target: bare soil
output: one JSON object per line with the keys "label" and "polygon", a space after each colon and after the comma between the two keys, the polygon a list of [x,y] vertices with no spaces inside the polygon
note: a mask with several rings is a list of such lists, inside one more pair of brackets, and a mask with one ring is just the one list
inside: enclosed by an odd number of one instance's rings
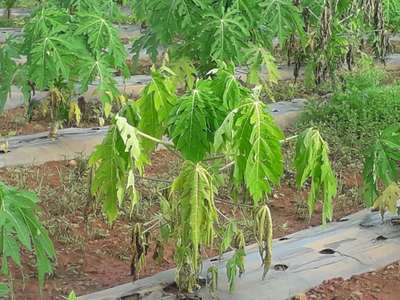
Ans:
{"label": "bare soil", "polygon": [[[45,117],[39,110],[35,110],[33,115],[32,120],[28,121],[26,117],[26,112],[24,107],[19,107],[5,111],[3,114],[0,114],[0,136],[10,136],[25,135],[49,131],[49,127],[51,122],[49,117],[45,115]],[[90,112],[84,115],[83,119],[78,126],[75,121],[69,122],[63,122],[65,123],[60,125],[63,127],[78,127],[85,128],[98,127],[99,123],[91,107]]]}
{"label": "bare soil", "polygon": [[5,111],[0,117],[0,136],[14,136],[19,135],[30,134],[38,132],[44,132],[48,130],[49,121],[42,119],[34,120],[29,123],[25,117],[25,110],[23,107],[19,107],[9,110]]}
{"label": "bare soil", "polygon": [[[57,252],[57,258],[54,275],[47,279],[41,298],[35,276],[35,269],[28,255],[24,256],[24,269],[25,283],[23,283],[21,271],[16,270],[14,286],[16,299],[26,300],[47,299],[63,299],[72,290],[82,295],[134,280],[130,274],[130,236],[132,224],[136,221],[129,218],[129,213],[123,213],[115,224],[109,226],[101,213],[100,205],[91,201],[88,192],[85,160],[78,159],[73,161],[50,162],[40,166],[21,168],[0,169],[0,181],[37,192],[41,200],[41,207],[43,211],[42,219],[49,230]],[[321,212],[320,207],[310,220],[308,220],[308,211],[304,201],[305,191],[298,192],[294,187],[293,174],[287,173],[281,186],[274,191],[270,205],[273,219],[274,237],[277,238],[313,226],[319,225],[321,221]],[[358,172],[349,170],[342,178],[343,183],[334,209],[335,220],[359,210],[362,206],[356,194],[360,184],[360,176]],[[153,158],[153,164],[147,168],[145,176],[172,180],[179,170],[179,161],[167,151],[158,151]],[[163,262],[159,263],[153,258],[154,234],[144,269],[140,273],[140,277],[145,277],[173,267],[173,245],[166,245]],[[154,197],[154,191],[166,186],[166,183],[156,183],[141,179],[138,186],[143,198],[141,211],[144,217],[159,210],[157,201]],[[237,211],[223,197],[218,197],[217,207],[228,216],[236,215]],[[217,255],[216,249],[209,249],[203,252],[204,258]]]}
{"label": "bare soil", "polygon": [[377,271],[375,271],[354,276],[347,280],[341,278],[337,278],[325,281],[319,286],[307,292],[303,299],[334,300],[396,300],[400,299],[400,262],[397,262]]}

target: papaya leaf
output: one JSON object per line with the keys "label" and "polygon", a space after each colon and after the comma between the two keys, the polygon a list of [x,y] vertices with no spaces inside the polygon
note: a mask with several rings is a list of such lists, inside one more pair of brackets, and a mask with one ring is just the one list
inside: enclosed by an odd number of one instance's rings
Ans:
{"label": "papaya leaf", "polygon": [[224,116],[224,112],[221,108],[221,102],[219,98],[215,97],[207,81],[198,81],[194,90],[189,94],[179,99],[171,114],[172,116],[169,120],[170,129],[169,127],[170,134],[177,149],[182,152],[183,157],[194,162],[200,162],[210,150],[214,138],[214,134],[216,130],[220,125]]}
{"label": "papaya leaf", "polygon": [[398,184],[394,182],[389,185],[375,201],[375,202],[373,206],[374,209],[379,209],[380,213],[381,213],[382,219],[386,211],[388,211],[393,214],[397,214],[397,204],[400,199],[400,188]]}
{"label": "papaya leaf", "polygon": [[211,46],[211,55],[215,61],[219,60],[226,61],[237,58],[241,48],[245,46],[243,42],[247,39],[248,31],[247,24],[243,22],[240,12],[235,9],[224,10],[221,5],[221,9],[209,13],[204,16],[209,19],[206,21],[213,30],[214,41]]}
{"label": "papaya leaf", "polygon": [[17,44],[13,38],[7,38],[6,42],[0,45],[0,74],[1,72],[0,81],[0,114],[3,110],[8,97],[11,93],[11,88],[14,83],[18,67],[15,61],[15,59],[19,58],[19,50]]}
{"label": "papaya leaf", "polygon": [[256,214],[255,230],[255,234],[256,238],[259,248],[260,255],[262,259],[262,263],[264,267],[264,270],[262,278],[264,279],[271,265],[272,259],[272,243],[273,235],[272,220],[270,210],[268,206],[269,205],[265,205],[260,208]]}
{"label": "papaya leaf", "polygon": [[112,65],[120,69],[124,69],[127,56],[127,53],[123,44],[118,34],[118,32],[107,18],[97,13],[91,13],[87,11],[78,14],[79,26],[74,33],[76,35],[83,35],[87,38],[87,42],[92,53],[97,56],[106,51],[109,58],[113,63]]}
{"label": "papaya leaf", "polygon": [[398,163],[400,160],[400,127],[397,126],[387,128],[383,131],[369,150],[366,157],[363,173],[364,189],[363,195],[367,205],[372,206],[379,193],[379,186],[382,184],[387,187],[398,180],[399,176],[399,168]]}
{"label": "papaya leaf", "polygon": [[[176,102],[175,85],[173,81],[167,76],[156,70],[152,70],[152,80],[145,88],[137,102],[138,111],[141,117],[138,127],[139,130],[153,137],[160,139],[165,132],[167,125],[168,118],[172,108]],[[155,148],[155,142],[148,140],[144,140],[142,144],[144,153],[148,156]]]}
{"label": "papaya leaf", "polygon": [[307,180],[311,179],[311,186],[307,201],[310,217],[315,209],[318,198],[321,196],[323,205],[322,218],[323,223],[332,220],[332,202],[337,192],[337,182],[329,160],[329,149],[327,144],[322,138],[318,130],[310,128],[303,132],[298,136],[297,141],[294,161],[294,165],[296,172],[296,184],[299,189],[305,184]]}
{"label": "papaya leaf", "polygon": [[[18,266],[22,268],[21,259],[21,254],[22,248],[35,254],[38,277],[40,287],[43,287],[45,275],[53,272],[52,264],[55,257],[55,250],[46,230],[43,225],[39,222],[37,205],[38,201],[37,197],[34,193],[18,190],[5,184],[0,181],[0,245],[1,267],[0,272],[7,276],[10,272],[9,263],[9,259]],[[8,288],[4,285],[0,285],[0,292],[7,292]]]}
{"label": "papaya leaf", "polygon": [[10,290],[6,284],[0,283],[0,296],[5,296],[9,294]]}
{"label": "papaya leaf", "polygon": [[102,143],[96,147],[89,159],[89,166],[93,171],[91,185],[91,192],[102,204],[103,210],[111,224],[118,217],[118,209],[122,205],[126,195],[130,196],[131,202],[131,210],[139,200],[139,194],[135,186],[135,179],[133,171],[136,167],[141,172],[143,172],[143,164],[142,147],[136,134],[136,127],[139,121],[138,113],[134,102],[128,102],[122,110],[116,117],[115,124],[111,125]]}
{"label": "papaya leaf", "polygon": [[246,99],[251,95],[248,89],[244,88],[236,77],[236,70],[233,64],[227,64],[221,63],[221,66],[218,68],[213,81],[212,87],[216,96],[224,101],[223,102],[226,109],[232,110],[239,106],[242,100]]}
{"label": "papaya leaf", "polygon": [[89,160],[89,165],[94,171],[91,187],[91,191],[98,201],[102,202],[103,211],[107,216],[109,222],[113,222],[116,218],[118,214],[118,209],[119,205],[122,201],[125,190],[129,163],[129,154],[125,151],[126,147],[120,135],[116,126],[112,126],[101,144],[96,147]]}
{"label": "papaya leaf", "polygon": [[304,30],[304,26],[303,21],[300,10],[293,3],[293,1],[287,0],[264,0],[262,5],[263,7],[264,17],[267,21],[266,27],[268,26],[274,37],[278,37],[279,42],[281,46],[284,46],[291,34],[296,34],[304,39],[305,35]]}
{"label": "papaya leaf", "polygon": [[[172,229],[175,237],[179,237],[180,243],[176,253],[177,265],[177,275],[180,282],[186,282],[185,286],[190,290],[194,288],[193,283],[197,281],[200,270],[201,257],[199,252],[202,246],[211,246],[214,236],[214,226],[217,220],[217,213],[214,201],[214,191],[213,178],[205,168],[199,163],[196,164],[190,161],[185,161],[179,175],[172,184],[171,195],[172,207],[177,219]],[[187,264],[187,259],[190,259],[189,265],[193,267],[193,272],[186,274],[187,278],[183,278]]]}
{"label": "papaya leaf", "polygon": [[[275,60],[271,53],[262,47],[253,45],[249,49],[245,55],[245,60],[249,65],[249,70],[247,78],[248,83],[253,84],[263,84],[266,88],[270,84],[276,84],[279,78],[279,74]],[[266,69],[267,73],[266,75],[261,73],[263,67]]]}
{"label": "papaya leaf", "polygon": [[236,278],[238,275],[240,278],[245,271],[244,262],[244,257],[246,256],[245,249],[245,245],[244,236],[242,231],[238,231],[235,236],[234,247],[236,248],[232,257],[228,260],[226,264],[226,268],[229,286],[229,291],[231,292],[234,290]]}
{"label": "papaya leaf", "polygon": [[81,85],[81,91],[83,92],[87,91],[90,83],[96,79],[100,80],[96,90],[96,91],[101,101],[105,108],[105,113],[107,117],[110,114],[111,104],[115,98],[120,95],[120,93],[117,87],[117,83],[113,76],[112,67],[109,62],[107,56],[98,54],[97,57],[87,56],[82,59],[82,63],[80,67]]}
{"label": "papaya leaf", "polygon": [[73,60],[73,46],[69,43],[62,36],[50,33],[51,34],[34,43],[30,52],[29,61],[29,70],[30,78],[34,78],[38,88],[42,90],[49,87],[56,80],[60,78],[68,81],[70,74],[70,65]]}

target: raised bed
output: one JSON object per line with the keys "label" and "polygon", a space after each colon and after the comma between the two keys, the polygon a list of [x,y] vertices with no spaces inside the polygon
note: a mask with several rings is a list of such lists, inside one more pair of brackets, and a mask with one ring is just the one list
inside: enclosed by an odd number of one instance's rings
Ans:
{"label": "raised bed", "polygon": [[[219,284],[218,299],[240,300],[244,299],[259,300],[283,300],[304,292],[325,280],[337,277],[349,278],[354,275],[381,268],[400,259],[400,227],[392,226],[388,218],[383,223],[379,214],[364,210],[347,217],[338,222],[301,231],[274,241],[272,270],[268,274],[265,280],[261,281],[262,271],[257,245],[248,247],[245,260],[246,272],[238,281],[234,293],[229,293],[225,273],[225,262],[232,254],[228,253],[221,259],[212,259],[204,262],[204,270],[213,265],[219,266]],[[145,279],[81,297],[82,300],[155,299],[176,299],[175,295],[168,293],[166,288],[174,282],[174,270],[170,270]],[[198,293],[203,300],[212,298],[206,288],[202,288]]]}
{"label": "raised bed", "polygon": [[[128,43],[132,40],[140,36],[141,34],[140,30],[140,26],[136,25],[115,25],[117,28],[120,34],[120,36],[124,43]],[[0,43],[4,43],[8,35],[9,36],[17,36],[15,37],[22,35],[22,29],[20,28],[0,28]],[[1,14],[1,9],[0,12]]]}
{"label": "raised bed", "polygon": [[[95,146],[100,144],[107,130],[106,126],[102,128],[72,128],[60,130],[57,139],[53,140],[49,138],[47,132],[35,134],[27,136],[19,136],[7,138],[0,138],[0,144],[5,144],[7,141],[9,152],[0,154],[0,168],[13,166],[35,164],[40,164],[50,161],[55,161],[73,158],[80,155],[86,156],[91,153]],[[269,108],[277,123],[283,128],[287,128],[294,124],[304,108],[306,104],[306,100],[302,99],[296,99],[291,101],[272,103]]]}
{"label": "raised bed", "polygon": [[[69,161],[50,162],[36,166],[0,168],[0,179],[7,183],[37,192],[41,198],[42,220],[49,229],[56,248],[58,258],[55,267],[55,273],[46,280],[42,295],[43,299],[64,299],[73,289],[79,296],[103,290],[124,283],[134,281],[129,272],[130,246],[130,229],[129,212],[122,215],[112,228],[107,225],[97,205],[90,200],[87,188],[88,176],[85,170],[85,162],[79,158]],[[307,208],[300,209],[301,194],[290,182],[290,175],[274,191],[270,204],[273,220],[274,236],[279,239],[300,230],[319,225],[321,220],[321,209],[317,210],[310,221],[307,217]],[[352,190],[359,188],[359,178],[354,170],[349,170],[343,180],[342,195],[335,208],[335,221],[357,210],[362,206],[352,196]],[[165,179],[173,178],[178,171],[179,163],[175,156],[164,150],[160,150],[153,154],[153,165],[146,167],[146,177]],[[24,282],[20,273],[16,272],[15,283],[16,299],[33,300],[40,299],[38,285],[33,266],[24,260],[26,269]],[[167,245],[165,249],[165,259],[160,263],[153,259],[153,250],[149,251],[144,269],[140,273],[140,278],[153,275],[159,272],[173,268],[173,245]],[[154,188],[166,186],[163,182],[151,182],[138,178],[138,188],[143,196],[143,216],[158,209],[157,201],[153,198]],[[254,278],[262,284],[268,283],[260,281],[260,270],[259,258],[254,256],[253,266],[248,266],[245,276],[252,274],[251,269],[255,267]],[[232,208],[223,202],[217,201],[218,208],[228,215],[232,215]],[[216,256],[217,250],[210,249],[204,253],[204,258]],[[285,238],[278,243],[285,244]],[[244,278],[237,281],[240,285]],[[153,240],[151,249],[155,249]],[[291,249],[294,256],[295,249]],[[221,278],[226,274],[221,273]]]}
{"label": "raised bed", "polygon": [[[114,77],[118,83],[119,90],[131,97],[137,96],[144,87],[146,83],[150,80],[150,76],[146,75],[133,75],[127,80],[125,80],[121,77]],[[17,87],[12,87],[11,95],[5,105],[5,110],[14,108],[24,104],[23,95]],[[387,71],[392,72],[400,71],[400,54],[392,54],[387,57],[385,64],[380,63]],[[283,65],[279,65],[279,76],[281,80],[293,80],[293,68]],[[89,90],[84,95],[86,99],[93,98],[96,87],[96,83],[89,86]],[[38,92],[34,98],[36,100],[40,100],[47,96],[48,92]],[[240,68],[237,72],[237,77],[245,80],[245,70]],[[148,60],[148,58],[144,52],[142,52],[140,60]],[[263,75],[267,78],[267,74]]]}

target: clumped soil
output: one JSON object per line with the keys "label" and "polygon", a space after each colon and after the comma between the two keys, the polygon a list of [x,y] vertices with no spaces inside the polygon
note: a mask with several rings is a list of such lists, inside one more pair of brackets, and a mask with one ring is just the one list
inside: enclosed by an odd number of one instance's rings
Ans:
{"label": "clumped soil", "polygon": [[308,291],[303,299],[334,300],[396,300],[400,299],[400,262],[396,262],[380,270],[353,276],[349,279],[337,278],[325,281],[319,286]]}
{"label": "clumped soil", "polygon": [[[132,224],[138,221],[148,220],[152,214],[158,211],[157,191],[162,191],[169,184],[142,179],[138,180],[139,189],[142,195],[142,199],[138,213],[142,220],[129,218],[129,209],[124,210],[117,222],[109,226],[101,212],[101,205],[92,200],[88,192],[88,176],[86,161],[80,158],[72,161],[51,162],[38,166],[19,168],[0,169],[0,180],[13,185],[37,192],[41,200],[40,206],[43,212],[41,219],[49,230],[57,252],[57,258],[54,274],[46,280],[41,299],[63,299],[73,289],[79,296],[134,280],[130,274],[130,237]],[[305,191],[298,192],[294,186],[293,174],[287,172],[281,186],[274,190],[270,203],[273,220],[274,237],[278,238],[286,235],[321,223],[321,208],[308,220],[308,210],[305,204]],[[362,206],[357,195],[360,183],[360,176],[357,171],[349,170],[347,175],[342,175],[338,198],[335,203],[334,215],[336,220],[344,216],[359,210]],[[16,299],[36,300],[40,298],[35,272],[34,264],[27,253],[23,258],[25,283],[22,279],[22,272],[14,268]],[[177,175],[180,163],[172,153],[162,150],[153,155],[153,164],[146,169],[146,177],[171,180]],[[166,245],[164,252],[164,259],[160,262],[153,258],[156,232],[152,232],[149,251],[144,269],[139,273],[140,278],[174,267],[173,258],[174,244]],[[218,209],[227,216],[240,215],[223,195],[219,195],[217,202]],[[217,255],[217,249],[208,249],[202,253],[205,258]],[[247,240],[252,241],[251,233]]]}

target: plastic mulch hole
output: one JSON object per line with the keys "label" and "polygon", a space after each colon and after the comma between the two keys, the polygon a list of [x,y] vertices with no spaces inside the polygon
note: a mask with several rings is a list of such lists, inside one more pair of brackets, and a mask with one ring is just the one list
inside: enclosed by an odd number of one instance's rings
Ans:
{"label": "plastic mulch hole", "polygon": [[388,239],[388,238],[382,235],[379,235],[376,239],[376,241],[384,241]]}
{"label": "plastic mulch hole", "polygon": [[213,258],[209,260],[211,261],[209,262],[216,262],[220,260],[217,258]]}
{"label": "plastic mulch hole", "polygon": [[275,271],[286,271],[288,268],[288,266],[284,264],[275,264],[277,265],[273,265],[275,266],[273,267]]}
{"label": "plastic mulch hole", "polygon": [[324,249],[321,249],[323,250],[319,251],[320,254],[329,255],[335,254],[336,252],[335,250],[328,248]]}
{"label": "plastic mulch hole", "polygon": [[120,297],[119,300],[138,300],[142,299],[142,296],[140,294],[136,293],[134,294]]}

